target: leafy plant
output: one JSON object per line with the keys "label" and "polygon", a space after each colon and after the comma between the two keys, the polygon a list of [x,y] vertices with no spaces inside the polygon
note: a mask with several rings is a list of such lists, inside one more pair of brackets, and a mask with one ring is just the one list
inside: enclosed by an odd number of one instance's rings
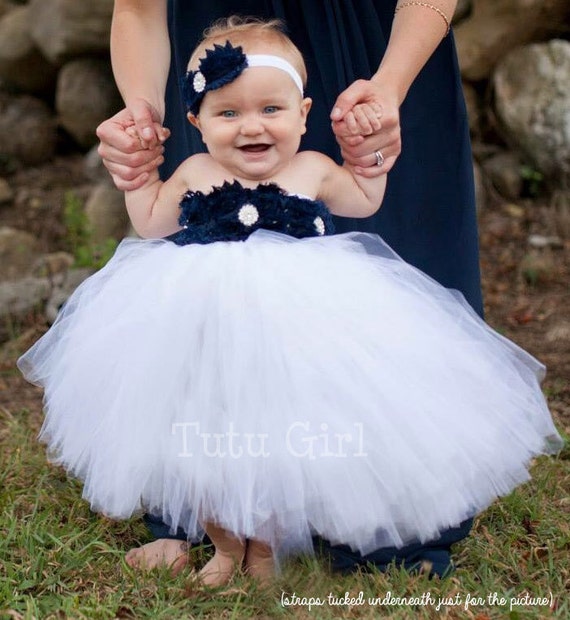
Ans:
{"label": "leafy plant", "polygon": [[522,165],[520,168],[520,175],[524,182],[526,191],[531,197],[535,197],[540,194],[544,181],[544,175],[539,171],[528,165]]}
{"label": "leafy plant", "polygon": [[74,257],[76,267],[88,267],[98,269],[104,266],[112,256],[118,244],[114,238],[108,238],[103,241],[95,244],[89,222],[81,201],[72,191],[65,193],[64,201],[63,218],[66,231],[66,238],[68,249]]}

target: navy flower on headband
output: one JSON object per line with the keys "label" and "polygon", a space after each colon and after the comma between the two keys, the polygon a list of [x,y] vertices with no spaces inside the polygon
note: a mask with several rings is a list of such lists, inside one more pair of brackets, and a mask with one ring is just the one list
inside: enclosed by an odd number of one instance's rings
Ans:
{"label": "navy flower on headband", "polygon": [[234,48],[228,40],[225,45],[214,44],[214,49],[206,49],[206,56],[200,59],[198,71],[188,71],[182,79],[182,93],[187,110],[197,116],[203,98],[208,91],[217,89],[231,82],[239,76],[248,65],[247,58],[240,46]]}

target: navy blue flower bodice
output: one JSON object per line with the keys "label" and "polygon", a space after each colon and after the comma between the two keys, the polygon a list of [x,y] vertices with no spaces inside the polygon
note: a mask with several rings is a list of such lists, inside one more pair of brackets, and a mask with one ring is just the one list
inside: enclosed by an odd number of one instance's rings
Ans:
{"label": "navy blue flower bodice", "polygon": [[276,184],[260,184],[254,189],[243,187],[237,180],[214,188],[211,192],[189,191],[184,195],[180,205],[181,211],[179,223],[184,228],[168,238],[179,246],[194,243],[206,244],[221,241],[243,241],[258,229],[273,231],[299,238],[319,236],[334,232],[331,214],[323,202],[287,193]]}

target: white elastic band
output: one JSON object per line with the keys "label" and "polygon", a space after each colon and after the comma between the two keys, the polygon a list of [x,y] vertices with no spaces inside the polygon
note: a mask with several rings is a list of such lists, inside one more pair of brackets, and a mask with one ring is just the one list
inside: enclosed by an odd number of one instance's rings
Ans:
{"label": "white elastic band", "polygon": [[258,55],[247,55],[248,67],[271,67],[279,69],[287,73],[292,78],[302,95],[303,95],[303,85],[301,77],[295,68],[287,61],[279,56],[260,54]]}

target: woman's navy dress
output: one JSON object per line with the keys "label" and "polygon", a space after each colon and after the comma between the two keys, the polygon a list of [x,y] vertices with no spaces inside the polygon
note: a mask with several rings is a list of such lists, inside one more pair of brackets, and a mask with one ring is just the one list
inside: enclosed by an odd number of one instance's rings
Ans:
{"label": "woman's navy dress", "polygon": [[[389,176],[387,193],[380,212],[367,219],[335,218],[336,232],[360,230],[378,233],[405,259],[447,287],[459,289],[476,311],[482,313],[472,162],[468,126],[453,38],[452,34],[444,39],[413,84],[401,109],[402,152]],[[309,73],[306,95],[314,99],[302,148],[321,151],[338,160],[339,150],[330,126],[329,114],[338,95],[355,80],[370,78],[378,67],[389,38],[396,0],[211,0],[204,2],[169,0],[169,23],[172,46],[172,63],[167,89],[165,123],[173,133],[166,145],[166,160],[162,172],[166,177],[190,154],[205,149],[199,134],[188,122],[178,86],[192,51],[200,39],[203,31],[215,19],[235,14],[283,18],[288,26],[288,33],[304,55]],[[435,572],[441,572],[449,566],[449,545],[467,535],[469,523],[453,530],[432,545],[414,545],[400,549],[383,549],[363,560],[383,566],[394,558],[410,566],[424,559],[431,561]],[[334,548],[337,566],[347,568],[364,559],[348,550]],[[155,534],[164,535],[155,523]]]}
{"label": "woman's navy dress", "polygon": [[[461,290],[477,312],[482,310],[480,287],[472,162],[468,126],[453,38],[449,35],[443,41],[413,84],[401,109],[402,152],[389,176],[387,193],[380,211],[372,217],[364,219],[337,218],[335,225],[337,232],[360,230],[377,233],[407,261],[418,267],[445,286]],[[166,124],[173,132],[167,144],[165,174],[172,172],[180,162],[193,152],[205,150],[200,135],[187,121],[178,86],[180,78],[185,72],[188,60],[203,31],[214,19],[234,14],[280,17],[286,21],[290,35],[305,57],[308,73],[307,95],[314,100],[308,120],[308,130],[301,148],[323,152],[338,160],[339,150],[330,127],[330,112],[338,95],[358,78],[368,79],[378,67],[388,41],[396,0],[211,0],[202,3],[185,0],[170,0],[170,23],[173,46],[173,64],[168,86]]]}

